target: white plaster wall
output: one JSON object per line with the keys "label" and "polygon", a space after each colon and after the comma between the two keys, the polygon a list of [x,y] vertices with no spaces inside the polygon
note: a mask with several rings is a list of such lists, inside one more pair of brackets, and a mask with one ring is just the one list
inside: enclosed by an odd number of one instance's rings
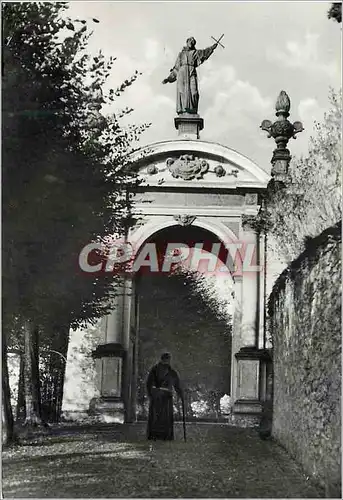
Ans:
{"label": "white plaster wall", "polygon": [[91,398],[100,396],[99,387],[99,381],[97,380],[96,361],[91,357],[91,353],[102,340],[103,334],[101,330],[101,319],[95,327],[90,325],[86,328],[70,332],[70,339],[68,349],[62,410],[63,413],[70,412],[87,412],[89,405]]}

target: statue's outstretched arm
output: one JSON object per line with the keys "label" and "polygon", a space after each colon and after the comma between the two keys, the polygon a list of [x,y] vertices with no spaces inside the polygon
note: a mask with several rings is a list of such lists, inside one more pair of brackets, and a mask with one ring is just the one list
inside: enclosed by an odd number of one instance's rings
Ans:
{"label": "statue's outstretched arm", "polygon": [[199,65],[209,58],[217,47],[219,45],[216,43],[211,46],[205,49],[201,49],[197,50],[197,64]]}

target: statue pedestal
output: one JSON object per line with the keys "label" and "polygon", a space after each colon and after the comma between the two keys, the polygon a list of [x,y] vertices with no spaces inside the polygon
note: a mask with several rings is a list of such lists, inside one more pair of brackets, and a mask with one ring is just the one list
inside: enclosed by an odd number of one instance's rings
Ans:
{"label": "statue pedestal", "polygon": [[179,137],[183,139],[188,139],[192,140],[200,138],[200,132],[204,126],[204,120],[200,116],[196,114],[191,114],[185,113],[179,115],[174,119],[175,127],[178,131]]}

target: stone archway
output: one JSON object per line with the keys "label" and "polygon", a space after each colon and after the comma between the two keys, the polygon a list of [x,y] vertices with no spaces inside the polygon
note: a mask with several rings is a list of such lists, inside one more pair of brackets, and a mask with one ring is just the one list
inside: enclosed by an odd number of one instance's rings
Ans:
{"label": "stone archway", "polygon": [[[265,397],[266,373],[264,360],[265,332],[265,273],[257,267],[264,263],[264,239],[249,226],[248,221],[256,216],[261,206],[262,196],[270,177],[255,163],[237,152],[218,144],[180,135],[178,139],[153,144],[134,153],[129,167],[135,171],[142,182],[134,193],[134,208],[131,219],[135,222],[126,235],[127,240],[132,246],[135,256],[157,232],[171,228],[196,228],[210,233],[233,253],[240,265],[240,272],[235,273],[235,302],[231,364],[231,396],[233,404],[230,422],[246,425],[256,421]],[[136,390],[135,371],[137,352],[136,346],[139,323],[139,305],[136,297],[135,280],[128,276],[121,283],[112,313],[102,319],[95,333],[100,342],[92,353],[96,365],[97,395],[91,399],[90,409],[117,421],[134,421],[136,413],[132,401]]]}
{"label": "stone archway", "polygon": [[[137,352],[137,358],[131,359],[132,365],[128,369],[135,380],[140,374],[138,386],[136,380],[132,381],[134,387],[140,389],[140,398],[139,411],[136,412],[136,404],[137,390],[132,391],[129,404],[132,408],[131,415],[133,419],[146,413],[142,407],[146,398],[144,387],[147,369],[158,359],[162,349],[173,352],[174,366],[180,373],[185,384],[188,407],[188,416],[196,416],[191,410],[191,406],[202,400],[205,406],[219,404],[220,397],[231,394],[232,338],[232,330],[222,317],[219,319],[206,301],[201,304],[206,310],[207,317],[195,320],[194,311],[192,316],[191,298],[181,285],[177,293],[182,295],[188,306],[188,316],[179,316],[187,312],[179,296],[175,301],[170,292],[165,292],[163,286],[169,280],[169,286],[175,286],[178,278],[167,273],[148,273],[148,279],[143,270],[139,279],[140,287],[134,279],[134,288],[141,300],[143,296],[143,301],[139,300],[139,320],[135,338],[130,340],[133,352]],[[229,270],[224,263],[229,261],[231,269],[233,262],[223,244],[215,233],[202,228],[194,222],[191,226],[171,225],[154,233],[144,243],[149,245],[152,241],[164,256],[170,242],[183,244],[193,250],[195,244],[200,244],[203,248],[196,259],[196,253],[182,262],[186,269],[191,270],[189,264],[193,262],[201,274],[215,275],[216,279],[212,284],[225,283],[225,289],[221,288],[220,292],[233,301],[234,280]],[[143,306],[153,307],[152,300],[157,301],[154,291],[151,287],[151,282],[163,292],[167,305],[171,299],[178,303],[178,313],[170,325],[168,319],[173,316],[173,310],[164,304],[156,308],[162,316],[157,322],[149,313],[150,323],[143,323],[148,311]],[[220,245],[221,251],[216,256],[211,253],[212,248]],[[216,271],[211,271],[208,260],[218,264]],[[145,288],[149,287],[147,292],[156,298],[149,297],[148,301],[144,301]],[[210,411],[203,411],[203,418],[214,418]],[[159,331],[154,330],[155,323],[159,325]],[[190,327],[191,331],[185,329],[184,324]],[[214,286],[212,292],[216,291]]]}
{"label": "stone archway", "polygon": [[[134,194],[135,207],[132,216],[138,220],[126,236],[136,255],[145,243],[157,232],[170,227],[199,227],[212,233],[225,245],[241,245],[244,262],[252,258],[254,266],[260,266],[264,260],[264,240],[246,223],[247,219],[256,216],[260,208],[261,196],[269,180],[269,176],[251,160],[228,148],[214,143],[184,138],[153,144],[135,153],[132,157],[131,168],[135,170],[142,182]],[[231,422],[251,423],[260,412],[265,392],[265,369],[263,361],[263,349],[265,342],[264,312],[265,308],[264,285],[264,271],[250,268],[235,276],[235,312],[234,316],[231,375],[231,395],[233,402]],[[103,342],[94,353],[99,367],[99,391],[101,396],[97,404],[99,411],[115,414],[124,421],[133,421],[136,413],[131,409],[132,393],[136,390],[132,368],[137,351],[135,346],[139,315],[134,280],[127,278],[122,282],[122,292],[111,315],[103,321],[102,332]]]}

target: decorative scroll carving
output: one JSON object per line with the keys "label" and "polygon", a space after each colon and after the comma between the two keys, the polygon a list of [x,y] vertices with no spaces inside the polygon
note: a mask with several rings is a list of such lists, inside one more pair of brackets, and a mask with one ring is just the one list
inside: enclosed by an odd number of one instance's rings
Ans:
{"label": "decorative scroll carving", "polygon": [[209,171],[209,164],[206,160],[194,157],[195,156],[187,154],[183,155],[178,159],[169,158],[166,162],[167,166],[173,177],[177,178],[181,178],[184,180],[201,179],[205,173]]}
{"label": "decorative scroll carving", "polygon": [[216,166],[214,170],[217,177],[221,177],[225,176],[226,172],[222,165],[217,165],[219,166]]}
{"label": "decorative scroll carving", "polygon": [[188,226],[192,224],[196,218],[196,216],[193,216],[185,214],[183,215],[175,215],[174,218],[180,225],[184,226]]}
{"label": "decorative scroll carving", "polygon": [[239,173],[238,169],[233,169],[226,175],[231,175],[237,178],[238,176],[238,171]]}

